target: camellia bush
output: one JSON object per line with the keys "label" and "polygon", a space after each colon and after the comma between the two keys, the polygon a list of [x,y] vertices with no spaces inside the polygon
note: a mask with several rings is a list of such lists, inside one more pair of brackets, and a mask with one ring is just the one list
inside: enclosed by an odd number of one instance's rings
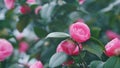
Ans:
{"label": "camellia bush", "polygon": [[0,68],[120,68],[120,0],[0,0]]}

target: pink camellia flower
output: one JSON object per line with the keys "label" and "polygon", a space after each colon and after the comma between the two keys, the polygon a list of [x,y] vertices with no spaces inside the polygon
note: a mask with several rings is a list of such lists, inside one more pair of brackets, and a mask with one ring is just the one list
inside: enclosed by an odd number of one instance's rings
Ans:
{"label": "pink camellia flower", "polygon": [[107,37],[111,40],[115,38],[120,38],[120,35],[119,35],[116,33],[110,30],[107,30],[106,33]]}
{"label": "pink camellia flower", "polygon": [[[79,47],[76,45],[73,41],[69,40],[65,40],[61,42],[58,46],[56,52],[63,52],[69,55],[78,55],[80,51],[83,50],[82,49],[82,45],[80,44],[79,43]],[[79,49],[80,46],[80,50],[79,52]]]}
{"label": "pink camellia flower", "polygon": [[36,3],[36,0],[27,0],[28,5],[29,4],[33,4]]}
{"label": "pink camellia flower", "polygon": [[24,5],[20,7],[20,11],[22,14],[26,14],[30,12],[31,10],[29,6],[28,5]]}
{"label": "pink camellia flower", "polygon": [[108,43],[107,44],[105,47],[106,51],[105,49],[105,54],[110,57],[111,56],[120,55],[120,40],[117,38],[116,38],[112,40]]}
{"label": "pink camellia flower", "polygon": [[44,67],[41,61],[39,61],[35,62],[32,66],[31,64],[30,68],[44,68]]}
{"label": "pink camellia flower", "polygon": [[13,45],[12,47],[11,43],[4,39],[0,39],[0,61],[3,61],[4,60],[12,54],[13,50]]}
{"label": "pink camellia flower", "polygon": [[9,9],[13,9],[14,8],[15,0],[4,0],[4,2],[7,8]]}
{"label": "pink camellia flower", "polygon": [[19,43],[19,52],[22,52],[20,53],[25,52],[28,50],[29,46],[29,44],[27,42],[23,41]]}
{"label": "pink camellia flower", "polygon": [[42,6],[37,6],[39,7],[35,8],[35,13],[36,15],[40,13],[39,12],[42,8]]}
{"label": "pink camellia flower", "polygon": [[82,4],[86,1],[84,0],[79,0],[79,4],[83,5]]}
{"label": "pink camellia flower", "polygon": [[85,23],[77,22],[75,23],[74,23],[70,26],[69,31],[72,38],[73,39],[77,42],[83,42],[87,41],[90,37],[90,29]]}

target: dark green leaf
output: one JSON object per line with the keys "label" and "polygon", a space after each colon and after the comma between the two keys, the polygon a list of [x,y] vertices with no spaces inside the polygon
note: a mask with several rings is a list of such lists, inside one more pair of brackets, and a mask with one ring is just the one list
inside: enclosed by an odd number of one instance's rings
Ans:
{"label": "dark green leaf", "polygon": [[120,68],[120,57],[116,56],[112,56],[114,57],[110,57],[106,62],[107,63],[105,63],[103,68]]}
{"label": "dark green leaf", "polygon": [[91,29],[91,33],[93,37],[98,38],[100,34],[101,28],[97,27],[92,27]]}
{"label": "dark green leaf", "polygon": [[19,32],[22,32],[24,29],[29,23],[29,21],[30,21],[28,16],[26,15],[21,15],[19,18],[19,20],[17,24],[17,28]]}
{"label": "dark green leaf", "polygon": [[43,38],[48,34],[46,30],[36,26],[35,28],[34,26],[34,31],[38,37]]}

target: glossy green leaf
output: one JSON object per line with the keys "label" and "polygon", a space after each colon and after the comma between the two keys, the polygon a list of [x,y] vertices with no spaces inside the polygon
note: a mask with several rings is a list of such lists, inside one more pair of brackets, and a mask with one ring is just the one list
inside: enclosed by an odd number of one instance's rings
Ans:
{"label": "glossy green leaf", "polygon": [[105,63],[103,68],[120,68],[120,57],[116,56],[112,56],[114,57],[110,57],[106,62],[107,63]]}
{"label": "glossy green leaf", "polygon": [[52,13],[56,5],[56,2],[52,1],[54,2],[52,2],[48,4],[48,3],[43,6],[41,11],[40,11],[42,19],[43,19],[47,22],[50,22]]}
{"label": "glossy green leaf", "polygon": [[27,28],[26,27],[29,23],[30,19],[29,21],[29,16],[25,15],[21,15],[19,18],[19,20],[17,24],[17,28],[19,32],[21,32],[25,29],[23,28]]}
{"label": "glossy green leaf", "polygon": [[103,46],[97,41],[99,40],[95,41],[97,40],[93,40],[91,41],[90,39],[89,43],[88,41],[84,47],[86,51],[87,50],[89,52],[94,54],[100,58],[101,58],[101,56],[104,50]]}
{"label": "glossy green leaf", "polygon": [[48,38],[63,38],[70,37],[70,35],[66,33],[60,32],[53,32],[49,34],[45,37]]}
{"label": "glossy green leaf", "polygon": [[57,53],[55,53],[50,59],[49,63],[49,67],[55,68],[55,67],[59,66],[64,63],[67,59],[67,55],[65,53],[61,52]]}
{"label": "glossy green leaf", "polygon": [[103,68],[104,62],[100,61],[92,61],[89,66],[91,68]]}
{"label": "glossy green leaf", "polygon": [[35,28],[34,26],[34,31],[38,37],[43,38],[48,34],[46,30],[36,26]]}

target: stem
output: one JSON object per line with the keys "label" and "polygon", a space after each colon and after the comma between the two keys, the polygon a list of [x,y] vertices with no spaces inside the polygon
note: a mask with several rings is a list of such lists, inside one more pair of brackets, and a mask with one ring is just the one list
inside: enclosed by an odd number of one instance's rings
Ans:
{"label": "stem", "polygon": [[[80,54],[79,55],[79,56],[82,61],[83,68],[87,68],[87,65],[83,58],[82,58]],[[80,48],[79,43],[77,43],[78,49],[79,47],[79,53],[81,51]]]}

